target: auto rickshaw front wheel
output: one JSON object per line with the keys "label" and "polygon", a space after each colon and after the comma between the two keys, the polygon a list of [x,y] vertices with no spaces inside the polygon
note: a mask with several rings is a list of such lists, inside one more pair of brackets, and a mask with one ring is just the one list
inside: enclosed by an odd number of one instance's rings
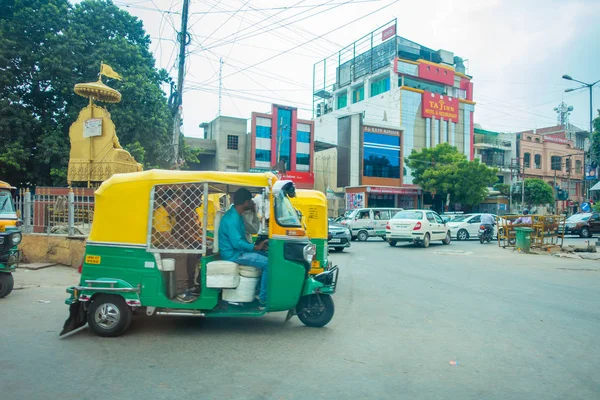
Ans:
{"label": "auto rickshaw front wheel", "polygon": [[311,295],[301,297],[296,309],[297,316],[303,324],[309,327],[322,327],[328,324],[334,316],[334,303],[332,297],[327,294],[313,294]]}
{"label": "auto rickshaw front wheel", "polygon": [[130,326],[132,317],[132,311],[127,305],[122,297],[118,295],[108,294],[99,294],[92,299],[92,302],[88,310],[88,324],[91,330],[99,336],[106,337],[115,337],[121,335]]}
{"label": "auto rickshaw front wheel", "polygon": [[8,273],[0,272],[0,298],[4,298],[5,297],[12,292],[14,285],[14,281],[13,277],[11,273]]}

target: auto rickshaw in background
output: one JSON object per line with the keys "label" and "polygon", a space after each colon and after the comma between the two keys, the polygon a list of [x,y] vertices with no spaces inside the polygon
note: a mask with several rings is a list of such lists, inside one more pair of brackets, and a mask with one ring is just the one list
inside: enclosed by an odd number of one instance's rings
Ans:
{"label": "auto rickshaw in background", "polygon": [[[144,309],[147,315],[204,317],[260,317],[269,312],[288,311],[287,320],[296,315],[306,326],[323,327],[333,318],[334,304],[331,295],[336,291],[338,268],[330,265],[318,275],[308,275],[317,251],[316,245],[310,242],[290,198],[295,190],[292,181],[280,181],[271,173],[202,172],[153,170],[143,172],[114,175],[103,183],[95,193],[95,216],[86,246],[80,284],[68,288],[69,316],[60,334],[65,334],[86,324],[99,336],[119,336],[130,326],[133,309]],[[199,228],[196,209],[202,204],[204,210],[209,210],[209,194],[231,194],[242,187],[260,195],[269,211],[268,238],[267,298],[264,307],[254,298],[261,270],[222,260],[219,253],[219,211],[213,222],[214,241],[207,241],[207,229],[201,229],[199,241],[194,236],[177,234],[180,228],[186,232]],[[184,302],[177,299],[175,291],[175,257],[184,254],[201,258],[197,264],[200,290],[195,301]],[[210,226],[208,212],[202,214],[202,227]],[[167,210],[167,217],[157,220],[158,210]]]}
{"label": "auto rickshaw in background", "polygon": [[327,200],[325,196],[322,192],[314,190],[307,190],[297,189],[295,197],[291,199],[293,206],[301,213],[303,225],[311,242],[315,244],[317,252],[309,272],[312,275],[317,275],[323,272],[330,264],[328,260],[328,229],[327,206]]}
{"label": "auto rickshaw in background", "polygon": [[0,298],[5,297],[12,292],[14,285],[14,280],[12,274],[18,265],[18,245],[22,239],[20,228],[21,225],[18,214],[14,206],[13,195],[17,189],[5,182],[0,181]]}

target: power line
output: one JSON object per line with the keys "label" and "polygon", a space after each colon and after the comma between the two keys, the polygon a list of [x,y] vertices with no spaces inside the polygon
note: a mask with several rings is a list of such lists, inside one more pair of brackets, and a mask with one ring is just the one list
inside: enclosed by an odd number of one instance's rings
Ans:
{"label": "power line", "polygon": [[239,71],[225,76],[228,77],[240,72],[248,69],[253,68],[264,63],[287,53],[295,49],[315,41],[324,36],[330,34],[351,24],[358,21],[363,19],[380,11],[400,1],[398,0],[393,0],[393,1],[367,14],[361,16],[349,22],[342,25],[299,45],[295,46],[256,63]]}

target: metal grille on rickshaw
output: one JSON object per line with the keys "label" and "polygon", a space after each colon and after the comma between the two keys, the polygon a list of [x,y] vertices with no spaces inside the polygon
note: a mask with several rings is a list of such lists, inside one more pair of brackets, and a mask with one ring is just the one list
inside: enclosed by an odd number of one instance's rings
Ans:
{"label": "metal grille on rickshaw", "polygon": [[[156,185],[153,191],[151,201],[151,214],[150,218],[151,226],[148,246],[150,250],[158,251],[162,253],[188,253],[201,254],[206,249],[211,249],[213,245],[213,226],[216,212],[224,208],[218,197],[209,196],[207,216],[204,215],[203,194],[208,192],[208,185],[201,183],[184,183],[186,184]],[[203,244],[203,228],[207,228],[205,248]]]}

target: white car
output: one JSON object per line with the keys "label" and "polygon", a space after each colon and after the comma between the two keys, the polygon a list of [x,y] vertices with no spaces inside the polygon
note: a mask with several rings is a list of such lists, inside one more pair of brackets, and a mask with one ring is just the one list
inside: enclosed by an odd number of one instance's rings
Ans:
{"label": "white car", "polygon": [[[463,240],[467,240],[470,238],[477,238],[479,229],[481,225],[481,217],[484,213],[474,213],[472,214],[468,214],[457,217],[447,223],[447,224],[451,231],[452,238],[455,238],[460,241]],[[491,214],[495,220],[497,216],[495,214]],[[498,227],[496,227],[497,232]]]}
{"label": "white car", "polygon": [[424,247],[428,247],[431,241],[441,240],[443,244],[449,245],[451,241],[451,234],[450,230],[437,213],[431,210],[405,210],[397,213],[389,220],[386,226],[386,239],[390,246],[395,246],[397,242],[404,241],[421,244]]}

